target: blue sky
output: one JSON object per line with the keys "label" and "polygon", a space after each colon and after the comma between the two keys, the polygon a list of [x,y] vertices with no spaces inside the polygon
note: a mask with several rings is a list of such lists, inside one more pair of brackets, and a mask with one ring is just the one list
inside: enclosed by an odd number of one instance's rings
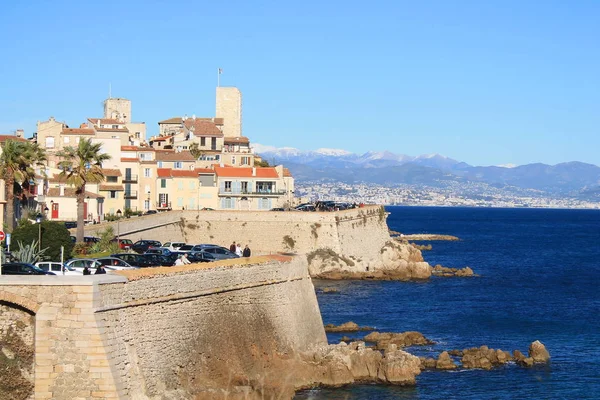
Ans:
{"label": "blue sky", "polygon": [[147,122],[149,135],[157,133],[159,120],[179,115],[213,116],[217,67],[223,68],[222,85],[239,87],[243,94],[244,134],[256,143],[307,150],[323,147],[339,148],[358,153],[384,150],[411,155],[438,153],[475,165],[520,164],[535,162],[555,163],[576,160],[600,165],[600,4],[596,1],[344,1],[258,2],[245,0],[212,2],[122,1],[84,2],[3,2],[0,8],[0,134],[24,127],[27,137],[34,133],[36,121],[53,116],[75,127],[89,117],[99,117],[111,82],[113,96],[131,99],[133,120]]}

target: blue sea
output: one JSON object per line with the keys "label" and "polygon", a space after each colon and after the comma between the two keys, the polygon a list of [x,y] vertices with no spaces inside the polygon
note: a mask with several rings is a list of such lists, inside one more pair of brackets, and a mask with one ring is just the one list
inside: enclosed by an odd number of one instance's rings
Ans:
{"label": "blue sea", "polygon": [[[417,330],[436,342],[433,346],[408,348],[414,355],[436,355],[445,350],[484,346],[511,351],[519,348],[525,355],[531,342],[539,339],[551,353],[551,363],[527,369],[511,363],[492,370],[423,371],[417,378],[417,385],[413,387],[359,385],[333,389],[316,389],[299,392],[295,399],[516,399],[600,399],[600,210],[522,209],[411,207],[386,207],[391,214],[388,219],[390,229],[404,233],[433,233],[459,236],[460,241],[432,241],[432,251],[422,251],[426,262],[451,267],[470,266],[480,276],[473,278],[432,278],[429,282],[315,281],[315,287],[338,287],[339,294],[317,294],[324,323],[339,324],[348,321],[375,327],[378,331],[399,332]],[[342,334],[328,334],[329,343],[338,343]],[[348,336],[362,338],[363,333]]]}

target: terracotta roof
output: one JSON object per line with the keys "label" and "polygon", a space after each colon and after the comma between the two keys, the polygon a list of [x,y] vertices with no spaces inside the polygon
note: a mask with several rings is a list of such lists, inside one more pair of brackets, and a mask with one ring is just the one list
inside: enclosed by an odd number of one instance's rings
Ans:
{"label": "terracotta roof", "polygon": [[28,141],[27,139],[18,137],[14,135],[0,135],[0,142],[4,142],[8,140],[18,141],[22,142],[26,142]]}
{"label": "terracotta roof", "polygon": [[205,174],[210,173],[208,174],[213,174],[216,172],[212,169],[206,168],[197,168],[195,169],[196,173],[200,174],[201,173]]}
{"label": "terracotta roof", "polygon": [[292,175],[289,169],[287,168],[283,168],[283,176],[286,177],[292,177]]}
{"label": "terracotta roof", "polygon": [[170,174],[171,169],[165,168],[157,168],[157,177],[162,178],[170,178],[171,176],[171,172]]}
{"label": "terracotta roof", "polygon": [[223,125],[224,123],[224,119],[222,118],[214,118],[213,120],[216,125]]}
{"label": "terracotta roof", "polygon": [[[64,191],[64,196],[60,196],[60,188],[49,188],[48,191],[47,197],[69,197],[71,198],[76,197],[75,190],[74,188],[65,188]],[[104,196],[94,193],[85,191],[85,197],[94,198],[94,199],[99,198],[104,198]]]}
{"label": "terracotta roof", "polygon": [[116,185],[104,184],[99,186],[99,190],[102,191],[124,191],[124,187],[121,185]]}
{"label": "terracotta roof", "polygon": [[196,161],[189,151],[176,152],[171,150],[165,151],[156,151],[156,161]]}
{"label": "terracotta roof", "polygon": [[121,162],[138,162],[139,160],[138,158],[122,157],[121,158]]}
{"label": "terracotta roof", "polygon": [[197,178],[199,173],[194,170],[173,169],[172,169],[171,172],[171,176],[174,177],[188,177]]}
{"label": "terracotta roof", "polygon": [[62,183],[66,182],[66,175],[65,177],[61,177],[60,174],[54,174],[50,177],[48,177],[48,181],[54,183]]}
{"label": "terracotta roof", "polygon": [[249,144],[249,139],[246,137],[241,136],[239,137],[225,137],[224,142],[226,144]]}
{"label": "terracotta roof", "polygon": [[271,167],[258,167],[254,168],[257,174],[253,175],[253,168],[243,167],[225,167],[215,166],[214,169],[218,177],[245,177],[268,178],[277,178],[279,177],[275,168]]}
{"label": "terracotta roof", "polygon": [[180,124],[183,122],[181,117],[174,117],[169,119],[157,122],[160,124]]}
{"label": "terracotta roof", "polygon": [[124,151],[154,151],[154,149],[150,147],[133,146],[129,145],[124,145],[126,146],[121,146],[121,150]]}
{"label": "terracotta roof", "polygon": [[193,132],[195,136],[210,136],[223,137],[223,133],[211,119],[202,119],[196,118],[195,120],[189,119],[185,121],[185,125],[188,130],[192,130],[193,126]]}
{"label": "terracotta roof", "polygon": [[100,124],[115,125],[125,125],[125,123],[120,121],[116,119],[93,118],[88,118],[87,120],[93,124],[95,125],[99,122]]}
{"label": "terracotta roof", "polygon": [[103,172],[105,176],[122,176],[122,174],[120,170],[118,169],[111,169],[103,168]]}
{"label": "terracotta roof", "polygon": [[94,135],[95,133],[94,129],[88,128],[63,128],[62,133],[64,135]]}

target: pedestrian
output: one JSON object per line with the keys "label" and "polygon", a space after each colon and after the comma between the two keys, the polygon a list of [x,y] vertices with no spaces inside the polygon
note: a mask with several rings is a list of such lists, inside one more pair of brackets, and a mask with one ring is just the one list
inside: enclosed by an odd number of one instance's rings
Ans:
{"label": "pedestrian", "polygon": [[103,265],[99,264],[101,265],[98,265],[94,274],[106,274],[106,271]]}
{"label": "pedestrian", "polygon": [[243,251],[243,257],[250,257],[251,255],[251,251],[248,244],[247,243]]}
{"label": "pedestrian", "polygon": [[182,256],[180,255],[175,262],[174,266],[183,266],[184,264],[183,259],[182,261]]}
{"label": "pedestrian", "polygon": [[233,253],[237,252],[236,251],[236,243],[234,240],[233,242],[230,246],[229,250]]}
{"label": "pedestrian", "polygon": [[182,261],[184,265],[187,264],[191,264],[191,261],[188,259],[187,254],[184,253],[181,257]]}
{"label": "pedestrian", "polygon": [[237,243],[237,245],[235,249],[235,254],[239,256],[237,257],[242,257],[243,252],[242,251],[241,244],[239,243]]}
{"label": "pedestrian", "polygon": [[91,272],[88,266],[86,265],[83,270],[83,275],[91,275]]}

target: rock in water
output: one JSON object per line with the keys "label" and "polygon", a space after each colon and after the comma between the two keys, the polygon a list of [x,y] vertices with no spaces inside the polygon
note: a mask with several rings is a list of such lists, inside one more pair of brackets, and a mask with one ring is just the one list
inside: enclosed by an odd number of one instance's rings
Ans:
{"label": "rock in water", "polygon": [[546,363],[549,361],[550,357],[549,353],[543,344],[538,340],[536,340],[530,344],[528,352],[529,357],[533,359],[534,362],[539,363]]}
{"label": "rock in water", "polygon": [[436,367],[437,369],[448,370],[456,369],[458,365],[454,364],[454,363],[449,354],[446,350],[440,354],[436,363]]}
{"label": "rock in water", "polygon": [[414,385],[416,382],[416,377],[420,372],[421,361],[418,357],[406,352],[402,350],[395,350],[397,351],[387,353],[381,363],[378,376],[381,381],[399,385]]}
{"label": "rock in water", "polygon": [[355,323],[351,321],[350,321],[337,326],[333,324],[328,324],[324,327],[326,332],[355,332],[359,331],[360,327]]}

